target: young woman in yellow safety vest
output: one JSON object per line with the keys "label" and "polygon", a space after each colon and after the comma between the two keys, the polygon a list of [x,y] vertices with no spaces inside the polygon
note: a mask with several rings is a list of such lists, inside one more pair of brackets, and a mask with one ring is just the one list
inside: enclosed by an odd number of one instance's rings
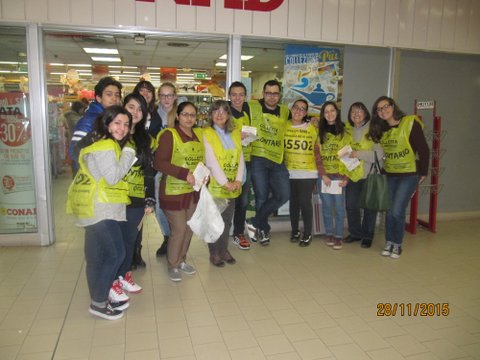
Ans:
{"label": "young woman in yellow safety vest", "polygon": [[372,111],[372,119],[369,133],[373,141],[380,143],[384,151],[384,170],[388,178],[388,184],[391,206],[386,214],[385,233],[386,242],[381,254],[397,260],[401,255],[405,228],[405,215],[410,199],[416,191],[418,184],[424,180],[428,173],[429,163],[429,148],[424,135],[422,121],[415,115],[406,116],[391,97],[381,96],[375,101]]}
{"label": "young woman in yellow safety vest", "polygon": [[203,136],[205,148],[205,155],[206,165],[211,171],[211,178],[208,188],[214,198],[226,199],[228,204],[221,214],[225,225],[224,231],[218,240],[214,243],[209,243],[210,261],[213,265],[220,267],[225,266],[225,262],[229,264],[235,264],[236,260],[232,256],[228,250],[228,240],[235,207],[235,200],[241,193],[243,176],[245,167],[241,142],[241,129],[234,127],[230,107],[227,101],[217,100],[210,107],[209,111],[208,126],[203,129]]}
{"label": "young woman in yellow safety vest", "polygon": [[123,317],[123,312],[129,305],[128,301],[121,301],[117,302],[109,300],[109,294],[112,284],[116,278],[117,272],[125,257],[125,249],[122,232],[121,223],[126,221],[126,205],[130,202],[128,194],[128,183],[123,179],[135,160],[135,150],[126,144],[128,140],[132,119],[130,113],[121,106],[114,105],[106,108],[104,112],[95,122],[94,131],[85,137],[85,141],[91,140],[91,145],[85,147],[80,151],[79,160],[79,169],[68,191],[67,212],[75,214],[78,218],[77,225],[85,228],[85,250],[87,282],[91,298],[89,312],[94,315],[109,320],[115,320]]}
{"label": "young woman in yellow safety vest", "polygon": [[193,172],[199,162],[204,162],[204,150],[202,132],[200,128],[195,128],[197,113],[197,107],[192,102],[183,102],[178,106],[175,124],[174,128],[165,128],[158,138],[158,147],[155,154],[154,168],[163,174],[159,190],[159,198],[160,206],[164,211],[169,223],[171,231],[167,249],[167,257],[168,275],[171,281],[182,281],[182,273],[192,275],[196,273],[196,269],[186,262],[186,256],[193,233],[187,223],[195,211],[200,194],[193,189],[195,182]]}
{"label": "young woman in yellow safety vest", "polygon": [[[287,123],[284,138],[284,157],[286,166],[289,172],[290,182],[290,198],[289,207],[291,227],[291,233],[290,242],[297,243],[302,247],[308,246],[312,239],[312,226],[313,218],[312,195],[314,187],[318,178],[318,171],[316,162],[315,153],[319,149],[318,130],[314,124],[306,121],[308,110],[308,104],[306,100],[301,99],[294,102],[291,108],[292,118]],[[303,222],[303,235],[299,229],[299,223],[300,213],[301,211]]]}

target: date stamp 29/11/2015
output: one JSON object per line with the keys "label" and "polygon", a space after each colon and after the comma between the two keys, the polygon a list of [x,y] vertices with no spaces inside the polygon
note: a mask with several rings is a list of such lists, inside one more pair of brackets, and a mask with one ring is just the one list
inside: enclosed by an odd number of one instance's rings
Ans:
{"label": "date stamp 29/11/2015", "polygon": [[445,317],[450,314],[450,310],[449,303],[390,303],[387,302],[383,303],[377,303],[377,317],[402,316],[408,316],[433,317]]}

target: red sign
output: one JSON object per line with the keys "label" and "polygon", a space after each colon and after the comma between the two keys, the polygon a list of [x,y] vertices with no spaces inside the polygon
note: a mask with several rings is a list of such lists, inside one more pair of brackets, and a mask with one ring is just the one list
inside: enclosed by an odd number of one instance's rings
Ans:
{"label": "red sign", "polygon": [[[267,1],[255,0],[224,0],[224,7],[230,9],[246,10],[259,11],[272,11],[278,8],[283,2],[283,0],[271,0]],[[201,6],[210,7],[211,5],[211,0],[175,0],[176,4],[179,5]]]}

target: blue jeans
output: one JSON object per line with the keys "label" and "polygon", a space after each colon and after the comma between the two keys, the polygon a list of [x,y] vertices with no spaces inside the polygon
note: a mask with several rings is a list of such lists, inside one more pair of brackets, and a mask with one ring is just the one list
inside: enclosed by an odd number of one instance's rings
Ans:
{"label": "blue jeans", "polygon": [[412,175],[410,176],[388,176],[388,187],[391,203],[391,208],[386,212],[385,235],[386,241],[388,241],[398,245],[401,245],[403,241],[405,229],[405,218],[406,210],[410,200],[417,188],[419,181],[419,175]]}
{"label": "blue jeans", "polygon": [[[365,179],[361,179],[357,182],[349,181],[345,191],[346,199],[346,210],[349,234],[354,237],[370,240],[373,240],[374,236],[377,214],[378,212],[367,209],[362,210],[359,206],[359,201]],[[361,216],[363,211],[363,217]]]}
{"label": "blue jeans", "polygon": [[113,220],[103,220],[98,223],[85,227],[85,240],[84,251],[86,262],[86,274],[89,291],[92,301],[99,303],[104,303],[108,301],[108,294],[113,282],[116,278],[117,272],[125,257],[125,253],[124,244],[122,238],[121,223]]}
{"label": "blue jeans", "polygon": [[268,219],[269,215],[275,212],[281,206],[289,200],[290,193],[289,174],[284,163],[278,164],[265,158],[252,156],[251,161],[252,179],[255,195],[255,203],[256,213],[254,218],[252,218],[252,224],[258,229],[268,233],[271,227],[268,223]]}
{"label": "blue jeans", "polygon": [[159,196],[158,197],[159,189],[159,185],[162,174],[158,171],[155,177],[155,193],[156,197],[155,214],[160,227],[161,231],[164,236],[170,236],[170,229],[168,221],[166,216],[164,212],[160,207]]}
{"label": "blue jeans", "polygon": [[131,267],[138,234],[139,233],[138,226],[145,212],[144,208],[140,207],[127,207],[126,212],[127,221],[121,223],[123,241],[125,250],[125,257],[117,273],[117,279],[119,275],[120,276],[124,277],[127,272],[131,270]]}
{"label": "blue jeans", "polygon": [[[333,236],[337,238],[343,239],[344,230],[345,210],[345,193],[343,190],[342,194],[329,194],[323,193],[319,191],[322,204],[322,215],[325,228],[325,232],[327,236]],[[318,189],[321,189],[321,178],[319,178],[317,184]]]}
{"label": "blue jeans", "polygon": [[249,161],[245,163],[246,178],[245,182],[242,186],[242,192],[239,197],[235,198],[235,205],[233,223],[233,235],[244,234],[245,226],[246,213],[248,204],[248,199],[251,183],[251,166]]}

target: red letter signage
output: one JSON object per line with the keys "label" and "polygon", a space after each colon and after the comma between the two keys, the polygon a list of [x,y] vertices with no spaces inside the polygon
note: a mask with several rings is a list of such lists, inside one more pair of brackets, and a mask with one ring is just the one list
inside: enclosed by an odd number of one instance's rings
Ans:
{"label": "red letter signage", "polygon": [[[259,11],[266,11],[264,12],[272,11],[278,8],[283,2],[283,0],[270,0],[266,1],[256,0],[224,0],[224,4],[225,8],[232,9],[246,10]],[[180,5],[203,6],[210,7],[210,0],[175,0],[176,4]]]}

